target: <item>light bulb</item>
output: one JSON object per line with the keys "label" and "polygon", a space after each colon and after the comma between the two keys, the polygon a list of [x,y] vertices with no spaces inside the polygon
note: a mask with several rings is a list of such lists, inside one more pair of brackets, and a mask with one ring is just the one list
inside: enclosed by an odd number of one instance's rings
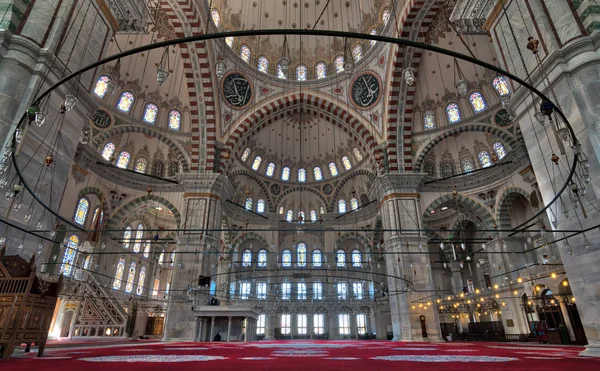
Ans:
{"label": "light bulb", "polygon": [[25,224],[26,223],[27,223],[31,220],[32,216],[32,211],[30,208],[26,213],[24,217]]}
{"label": "light bulb", "polygon": [[466,250],[466,246],[465,243],[461,243],[460,246],[463,251]]}
{"label": "light bulb", "polygon": [[55,231],[51,231],[49,234],[49,235],[52,239],[56,234],[56,232]]}
{"label": "light bulb", "polygon": [[442,242],[440,242],[440,249],[443,250],[444,248],[444,243]]}
{"label": "light bulb", "polygon": [[42,226],[44,226],[42,221],[39,221],[36,226],[37,229],[40,230],[44,227]]}
{"label": "light bulb", "polygon": [[17,211],[21,208],[22,204],[20,200],[18,199],[17,198],[13,204],[13,208],[16,212]]}
{"label": "light bulb", "polygon": [[18,247],[18,250],[22,250],[24,247],[23,243],[20,243]]}

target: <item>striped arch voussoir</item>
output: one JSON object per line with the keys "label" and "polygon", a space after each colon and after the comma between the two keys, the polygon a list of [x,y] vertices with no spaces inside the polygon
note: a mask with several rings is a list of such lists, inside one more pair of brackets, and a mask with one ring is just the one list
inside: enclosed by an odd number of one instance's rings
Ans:
{"label": "striped arch voussoir", "polygon": [[368,238],[363,235],[353,232],[349,232],[342,234],[336,241],[334,250],[338,249],[342,246],[343,242],[349,239],[353,239],[357,240],[363,244],[366,249],[371,249],[372,245]]}
{"label": "striped arch voussoir", "polygon": [[109,215],[109,210],[108,203],[103,193],[99,188],[95,187],[87,187],[82,189],[79,193],[77,197],[77,200],[89,194],[93,194],[97,196],[101,201],[101,208],[103,211],[106,219]]}
{"label": "striped arch voussoir", "polygon": [[376,176],[373,172],[366,170],[361,169],[357,170],[353,170],[348,174],[337,184],[328,209],[330,210],[334,210],[341,191],[345,185],[352,179],[358,176],[363,175],[367,176],[371,182],[375,180]]}
{"label": "striped arch voussoir", "polygon": [[244,176],[248,177],[256,182],[261,190],[264,194],[266,203],[267,201],[268,211],[273,212],[275,211],[275,208],[273,200],[265,183],[258,177],[256,173],[243,169],[239,169],[232,172],[228,173],[229,178],[233,180],[235,178],[239,176]]}
{"label": "striped arch voussoir", "polygon": [[253,239],[257,240],[262,243],[267,250],[270,250],[269,245],[266,239],[261,235],[255,232],[242,232],[239,236],[235,238],[232,244],[232,252],[235,252],[244,241]]}
{"label": "striped arch voussoir", "polygon": [[459,205],[470,211],[470,216],[475,217],[480,220],[474,220],[468,219],[479,225],[480,228],[485,229],[492,229],[496,223],[492,215],[485,206],[470,198],[462,195],[457,195],[455,201],[453,194],[449,193],[442,196],[435,200],[424,210],[423,217],[423,221],[427,221],[435,210],[443,204],[449,201],[455,202]]}
{"label": "striped arch voussoir", "polygon": [[159,203],[171,211],[176,221],[177,228],[181,228],[181,215],[175,206],[171,202],[159,196],[153,195],[146,195],[133,200],[120,208],[111,219],[109,226],[110,229],[117,229],[122,223],[126,222],[131,214],[135,214],[139,207],[150,202],[155,202]]}
{"label": "striped arch voussoir", "polygon": [[496,209],[495,214],[498,221],[499,228],[504,229],[511,229],[511,220],[510,209],[503,205],[506,201],[510,201],[513,196],[518,194],[524,197],[529,202],[530,198],[530,194],[524,190],[520,188],[514,187],[508,187],[503,191],[496,204]]}

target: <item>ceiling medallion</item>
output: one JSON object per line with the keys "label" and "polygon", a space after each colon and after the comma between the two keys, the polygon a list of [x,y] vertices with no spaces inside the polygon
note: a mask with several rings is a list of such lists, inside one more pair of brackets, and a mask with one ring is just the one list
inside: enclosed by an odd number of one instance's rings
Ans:
{"label": "ceiling medallion", "polygon": [[381,81],[378,75],[373,72],[368,71],[355,77],[350,85],[352,102],[358,109],[368,109],[376,105],[381,97]]}
{"label": "ceiling medallion", "polygon": [[112,120],[110,115],[107,111],[99,109],[94,113],[94,114],[91,121],[95,127],[100,129],[104,129],[108,128],[111,124]]}
{"label": "ceiling medallion", "polygon": [[332,184],[331,183],[327,183],[322,186],[322,191],[324,195],[329,196],[333,193],[333,188],[334,188]]}
{"label": "ceiling medallion", "polygon": [[237,72],[229,72],[222,80],[222,85],[221,92],[224,99],[228,105],[235,109],[242,109],[247,107],[251,102],[253,95],[253,87],[251,81],[249,80],[243,75]]}

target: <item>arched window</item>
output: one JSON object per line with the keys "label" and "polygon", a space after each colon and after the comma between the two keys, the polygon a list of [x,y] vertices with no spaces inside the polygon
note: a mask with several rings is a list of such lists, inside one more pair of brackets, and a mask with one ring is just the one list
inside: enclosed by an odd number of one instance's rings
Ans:
{"label": "arched window", "polygon": [[314,249],[312,255],[312,263],[313,267],[321,267],[322,265],[322,254],[320,250],[316,249]]}
{"label": "arched window", "polygon": [[309,211],[311,212],[309,213],[311,222],[315,222],[319,219],[317,219],[317,214],[315,210],[314,209]]}
{"label": "arched window", "polygon": [[464,173],[468,173],[473,171],[475,168],[474,163],[471,157],[463,157],[461,160],[461,166]]}
{"label": "arched window", "polygon": [[256,156],[252,164],[251,168],[256,171],[258,170],[262,161],[262,158],[260,156]]}
{"label": "arched window", "polygon": [[84,262],[83,269],[85,270],[89,270],[91,266],[92,258],[92,256],[90,255],[88,255],[85,260]]}
{"label": "arched window", "polygon": [[346,263],[346,256],[345,252],[341,249],[338,249],[336,253],[336,266],[339,267],[345,267]]}
{"label": "arched window", "polygon": [[119,290],[121,286],[125,267],[125,260],[124,258],[120,258],[118,262],[112,287],[113,287],[114,290]]}
{"label": "arched window", "polygon": [[147,166],[147,162],[146,158],[140,157],[136,159],[134,166],[134,171],[140,173],[145,173]]}
{"label": "arched window", "polygon": [[155,160],[153,163],[152,170],[152,175],[156,177],[163,177],[164,175],[164,164],[163,162],[159,160]]}
{"label": "arched window", "polygon": [[498,157],[498,159],[501,159],[506,156],[506,151],[505,147],[501,142],[497,141],[494,141],[492,145],[494,151]]}
{"label": "arched window", "polygon": [[265,268],[267,265],[267,250],[263,249],[262,249],[258,251],[257,262],[257,266],[260,268]]}
{"label": "arched window", "polygon": [[423,164],[424,172],[431,176],[434,176],[435,174],[435,165],[433,162],[429,161],[428,161]]}
{"label": "arched window", "polygon": [[245,249],[242,253],[242,267],[250,267],[252,263],[252,253],[250,249]]}
{"label": "arched window", "polygon": [[102,152],[102,156],[105,160],[110,161],[113,154],[115,150],[115,144],[111,142],[109,142],[105,144],[105,145]]}
{"label": "arched window", "polygon": [[265,201],[263,199],[259,199],[257,202],[257,212],[260,213],[264,213],[265,209]]}
{"label": "arched window", "polygon": [[446,112],[448,121],[450,124],[454,124],[459,123],[462,119],[459,106],[455,103],[451,103],[446,106]]}
{"label": "arched window", "polygon": [[[371,35],[377,35],[377,30],[374,28],[369,31],[370,36]],[[378,42],[376,40],[371,40],[370,43],[371,48],[373,46]]]}
{"label": "arched window", "polygon": [[279,208],[279,214],[282,215],[284,214],[284,208],[285,207],[281,206]]}
{"label": "arched window", "polygon": [[149,256],[151,248],[151,243],[149,242],[148,241],[145,245],[144,251],[143,254],[144,258],[149,258]]}
{"label": "arched window", "polygon": [[181,128],[181,118],[182,116],[180,111],[176,110],[172,110],[170,111],[169,112],[169,129],[179,131]]}
{"label": "arched window", "polygon": [[161,266],[164,262],[164,249],[160,254],[158,258],[158,262]]}
{"label": "arched window", "polygon": [[348,157],[346,156],[342,156],[341,160],[344,167],[347,171],[351,169],[352,167],[352,165]]}
{"label": "arched window", "polygon": [[451,162],[445,162],[441,164],[440,165],[440,172],[442,177],[445,178],[450,177],[454,175],[454,164]]}
{"label": "arched window", "polygon": [[259,56],[258,61],[257,67],[259,71],[264,73],[268,73],[269,61],[267,57],[265,56]]}
{"label": "arched window", "polygon": [[502,76],[496,76],[492,82],[492,84],[494,88],[500,96],[502,96],[510,94],[510,92],[506,79]]}
{"label": "arched window", "polygon": [[382,16],[382,21],[384,25],[387,25],[391,17],[391,10],[387,8],[386,8],[383,13]]}
{"label": "arched window", "polygon": [[136,289],[136,293],[138,296],[143,294],[145,280],[146,274],[146,267],[144,266],[142,266],[140,270],[139,276],[138,279],[138,284]]}
{"label": "arched window", "polygon": [[354,197],[350,199],[350,202],[351,210],[355,210],[358,209],[358,202],[357,198]]}
{"label": "arched window", "polygon": [[[100,226],[103,224],[104,215],[104,213],[105,212],[101,211],[100,206],[97,206],[94,210],[91,225],[93,229],[97,223],[99,227]],[[99,221],[98,219],[99,217]]]}
{"label": "arched window", "polygon": [[362,254],[360,250],[356,249],[354,249],[351,254],[352,264],[353,267],[361,267],[362,265]]}
{"label": "arched window", "polygon": [[322,79],[326,77],[327,75],[327,68],[326,63],[322,62],[318,62],[315,67],[316,75],[317,79]]}
{"label": "arched window", "polygon": [[469,96],[469,100],[472,107],[475,113],[478,113],[484,111],[487,107],[487,105],[483,96],[482,93],[478,92],[474,92]]}
{"label": "arched window", "polygon": [[344,71],[344,56],[340,55],[334,59],[334,67],[336,71],[336,73],[339,73]]}
{"label": "arched window", "polygon": [[292,261],[292,254],[290,250],[288,249],[282,251],[282,266],[285,267],[291,267]]}
{"label": "arched window", "polygon": [[304,168],[300,168],[299,170],[298,168],[298,181],[301,182],[306,182],[306,170]]}
{"label": "arched window", "polygon": [[139,223],[136,230],[135,239],[133,246],[133,252],[135,253],[139,253],[141,249],[143,235],[144,233],[144,225],[141,223]]}
{"label": "arched window", "polygon": [[78,246],[79,240],[77,236],[71,235],[68,240],[65,247],[66,247],[62,262],[60,269],[59,275],[64,275],[70,277],[74,271],[75,265],[76,251]]}
{"label": "arched window", "polygon": [[240,55],[242,59],[243,60],[247,63],[249,63],[251,58],[251,51],[250,47],[244,44],[240,46]]}
{"label": "arched window", "polygon": [[305,219],[305,215],[304,211],[299,211],[298,214],[298,222],[300,223],[304,223]]}
{"label": "arched window", "polygon": [[296,79],[299,81],[306,81],[307,77],[307,69],[306,65],[298,65],[296,69]]}
{"label": "arched window", "polygon": [[286,221],[290,223],[293,221],[293,212],[292,210],[288,210],[286,216]]}
{"label": "arched window", "polygon": [[131,226],[127,226],[123,235],[123,246],[125,249],[129,249],[130,244],[132,236],[132,228]]}
{"label": "arched window", "polygon": [[424,129],[427,130],[434,129],[436,126],[435,117],[435,113],[432,109],[428,109],[423,113]]}
{"label": "arched window", "polygon": [[213,22],[217,28],[220,26],[220,15],[217,9],[216,8],[212,8],[211,11],[211,17]]}
{"label": "arched window", "polygon": [[347,210],[346,205],[346,201],[344,199],[340,199],[338,202],[338,210],[339,214],[343,214],[346,213]]}
{"label": "arched window", "polygon": [[491,166],[492,164],[491,158],[489,153],[487,150],[483,150],[479,152],[478,157],[481,167],[484,168]]}
{"label": "arched window", "polygon": [[145,106],[143,117],[143,121],[150,124],[155,124],[157,118],[158,112],[158,108],[155,104],[151,103],[150,103]]}
{"label": "arched window", "polygon": [[130,293],[132,292],[135,278],[136,270],[136,263],[132,262],[129,269],[128,274],[125,291],[127,292],[125,293]]}
{"label": "arched window", "polygon": [[286,166],[282,168],[281,180],[284,181],[288,181],[290,177],[290,168]]}
{"label": "arched window", "polygon": [[302,242],[299,242],[297,246],[297,266],[300,267],[305,267],[307,263],[307,251],[306,244]]}
{"label": "arched window", "polygon": [[107,76],[102,76],[98,78],[94,91],[94,94],[101,98],[105,96],[107,88],[108,88],[108,83],[111,79]]}
{"label": "arched window", "polygon": [[320,206],[320,214],[325,214],[326,212],[325,213],[325,208],[322,206]]}
{"label": "arched window", "polygon": [[[228,47],[233,48],[234,44],[234,37],[230,36],[226,37],[225,38],[225,42]],[[226,30],[229,31],[231,30]]]}
{"label": "arched window", "polygon": [[338,171],[337,166],[335,162],[330,162],[328,165],[331,176],[335,177],[336,176],[338,175]]}
{"label": "arched window", "polygon": [[247,197],[245,201],[245,206],[246,210],[252,210],[253,200],[251,197]]}
{"label": "arched window", "polygon": [[246,148],[242,154],[241,159],[241,160],[245,162],[248,159],[251,152],[250,148]]}
{"label": "arched window", "polygon": [[174,266],[175,256],[175,250],[173,250],[170,255],[170,259],[169,266],[172,267]]}
{"label": "arched window", "polygon": [[132,93],[128,92],[123,92],[120,97],[117,104],[117,108],[121,111],[125,113],[129,113],[134,102],[134,97]]}
{"label": "arched window", "polygon": [[123,169],[126,169],[130,161],[131,157],[130,153],[126,151],[122,151],[118,156],[116,166]]}
{"label": "arched window", "polygon": [[354,147],[353,149],[353,153],[357,161],[359,162],[363,160],[363,157],[361,153],[357,147]]}
{"label": "arched window", "polygon": [[267,166],[265,174],[269,177],[273,177],[275,170],[276,166],[275,163],[271,162],[267,165]]}
{"label": "arched window", "polygon": [[169,164],[168,172],[170,177],[172,177],[176,175],[176,174],[179,170],[179,165],[177,161],[170,161]]}
{"label": "arched window", "polygon": [[323,179],[322,172],[321,168],[319,166],[315,166],[313,169],[314,177],[316,181],[319,181]]}
{"label": "arched window", "polygon": [[90,203],[88,199],[84,197],[83,197],[79,199],[76,210],[75,211],[74,218],[73,218],[75,223],[81,226],[84,226],[86,221],[87,217],[89,211]]}
{"label": "arched window", "polygon": [[278,62],[277,67],[277,77],[280,79],[287,79],[287,75],[283,71],[280,64]]}
{"label": "arched window", "polygon": [[355,62],[359,62],[362,58],[363,57],[363,53],[362,46],[359,44],[358,44],[354,46],[352,50],[352,55]]}

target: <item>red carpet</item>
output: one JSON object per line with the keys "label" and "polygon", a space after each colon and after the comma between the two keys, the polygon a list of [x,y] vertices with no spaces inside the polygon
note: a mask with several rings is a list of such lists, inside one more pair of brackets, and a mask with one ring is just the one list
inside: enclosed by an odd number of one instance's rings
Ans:
{"label": "red carpet", "polygon": [[85,344],[75,347],[48,349],[44,357],[38,359],[34,352],[26,355],[21,349],[8,361],[0,361],[1,371],[18,370],[36,370],[53,371],[76,370],[109,370],[114,371],[159,370],[164,371],[166,367],[181,370],[209,369],[223,371],[270,370],[305,371],[312,369],[343,370],[414,370],[471,370],[475,371],[504,370],[550,371],[558,370],[595,371],[600,369],[600,360],[578,357],[582,347],[566,347],[525,343],[404,343],[380,341],[281,341],[277,342],[232,343],[155,343],[147,344],[132,342],[121,344]]}

